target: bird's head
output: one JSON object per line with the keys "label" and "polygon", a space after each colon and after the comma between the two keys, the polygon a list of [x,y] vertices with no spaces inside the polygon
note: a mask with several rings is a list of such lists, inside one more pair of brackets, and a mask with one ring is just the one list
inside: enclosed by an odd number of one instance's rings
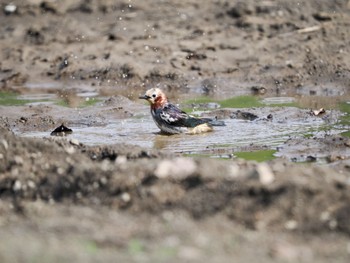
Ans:
{"label": "bird's head", "polygon": [[144,99],[148,101],[152,107],[161,107],[167,102],[167,98],[163,91],[161,89],[157,88],[153,88],[148,90],[147,90],[145,94],[144,95],[139,97],[140,99]]}

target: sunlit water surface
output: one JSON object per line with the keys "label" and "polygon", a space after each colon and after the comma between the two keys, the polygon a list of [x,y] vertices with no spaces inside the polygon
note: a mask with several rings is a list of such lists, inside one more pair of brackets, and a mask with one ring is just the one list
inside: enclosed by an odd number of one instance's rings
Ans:
{"label": "sunlit water surface", "polygon": [[[273,122],[264,120],[250,121],[235,119],[225,119],[226,126],[216,127],[214,131],[209,133],[194,135],[185,134],[166,136],[158,133],[158,129],[149,117],[137,118],[114,121],[103,127],[72,126],[73,133],[67,136],[68,139],[75,139],[84,144],[89,145],[108,145],[120,143],[124,143],[136,145],[146,148],[150,148],[167,150],[172,152],[190,154],[202,154],[220,157],[234,153],[236,151],[240,151],[262,146],[274,149],[290,138],[293,137],[308,135],[339,133],[343,131],[341,127],[338,128],[333,126],[332,130],[325,130],[325,124],[323,120],[318,118],[299,121]],[[31,132],[20,134],[26,137],[50,137],[50,131],[46,132]]]}

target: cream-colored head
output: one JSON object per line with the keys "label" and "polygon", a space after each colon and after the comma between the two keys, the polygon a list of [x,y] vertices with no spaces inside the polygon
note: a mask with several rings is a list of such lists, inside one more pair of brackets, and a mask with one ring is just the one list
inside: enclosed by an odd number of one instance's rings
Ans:
{"label": "cream-colored head", "polygon": [[148,101],[151,105],[155,107],[162,106],[167,102],[167,98],[163,91],[161,89],[157,88],[152,88],[148,90],[147,90],[145,94],[145,95],[139,97],[140,99],[144,99]]}

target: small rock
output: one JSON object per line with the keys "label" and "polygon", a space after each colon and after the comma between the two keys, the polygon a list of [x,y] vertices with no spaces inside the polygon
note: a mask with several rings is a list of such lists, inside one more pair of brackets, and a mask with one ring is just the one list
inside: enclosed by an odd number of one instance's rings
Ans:
{"label": "small rock", "polygon": [[9,150],[8,149],[9,146],[7,141],[3,139],[4,140],[1,140],[2,145],[4,146],[5,150]]}
{"label": "small rock", "polygon": [[309,155],[310,156],[307,156],[305,161],[308,162],[316,162],[317,161],[317,157]]}
{"label": "small rock", "polygon": [[70,142],[70,144],[77,146],[81,145],[80,144],[78,140],[76,139],[72,139],[68,142]]}
{"label": "small rock", "polygon": [[74,154],[75,152],[75,148],[72,146],[68,146],[70,147],[65,147],[65,150],[67,154]]}
{"label": "small rock", "polygon": [[56,14],[57,12],[55,7],[54,4],[49,2],[43,1],[42,3],[41,1],[40,7],[43,12],[46,12]]}
{"label": "small rock", "polygon": [[32,189],[35,189],[36,185],[35,182],[34,182],[30,180],[27,182],[28,187]]}
{"label": "small rock", "polygon": [[256,170],[259,176],[259,179],[262,184],[266,185],[270,184],[274,181],[275,177],[275,176],[268,164],[264,163],[259,163],[256,169]]}
{"label": "small rock", "polygon": [[57,169],[57,173],[60,175],[63,175],[65,171],[62,167],[58,167]]}
{"label": "small rock", "polygon": [[187,158],[180,157],[172,160],[164,160],[159,163],[155,171],[155,175],[159,178],[163,178],[172,177],[176,178],[181,179],[185,178],[191,175],[196,171],[197,167],[196,163],[191,159]]}
{"label": "small rock", "polygon": [[252,94],[257,95],[262,95],[266,93],[267,91],[265,87],[261,86],[252,86],[251,89]]}
{"label": "small rock", "polygon": [[350,139],[348,139],[344,144],[345,146],[350,147]]}
{"label": "small rock", "polygon": [[28,120],[29,119],[25,117],[21,117],[19,121],[22,123],[26,123]]}
{"label": "small rock", "polygon": [[129,193],[125,192],[121,194],[121,198],[123,202],[124,201],[126,203],[130,202],[131,201],[131,197]]}
{"label": "small rock", "polygon": [[287,230],[293,230],[297,229],[298,225],[297,221],[294,220],[290,220],[286,222],[285,225],[284,225]]}
{"label": "small rock", "polygon": [[313,14],[313,16],[316,20],[324,22],[324,21],[328,21],[332,20],[332,18],[330,14],[328,13],[323,12],[320,12]]}
{"label": "small rock", "polygon": [[98,182],[93,182],[92,186],[93,188],[94,189],[98,189],[100,186]]}
{"label": "small rock", "polygon": [[240,165],[235,164],[231,164],[230,166],[229,164],[228,173],[228,177],[231,178],[235,178],[239,177],[240,173],[241,175],[241,170],[239,166]]}
{"label": "small rock", "polygon": [[14,192],[21,190],[22,188],[22,183],[18,180],[16,180],[13,186],[13,191],[16,191]]}
{"label": "small rock", "polygon": [[104,171],[108,171],[112,169],[111,166],[112,168],[110,161],[106,159],[104,159],[101,163],[101,169]]}
{"label": "small rock", "polygon": [[230,117],[232,119],[239,119],[248,120],[252,121],[258,118],[258,116],[252,113],[248,112],[243,112],[239,110],[236,110],[238,111],[232,113]]}
{"label": "small rock", "polygon": [[247,15],[251,15],[254,12],[253,7],[244,2],[240,2],[238,3],[230,9],[227,12],[228,15],[233,18],[240,18]]}
{"label": "small rock", "polygon": [[117,163],[115,164],[121,165],[126,163],[127,161],[127,157],[123,155],[121,155],[117,157],[115,161]]}
{"label": "small rock", "polygon": [[329,221],[331,217],[331,214],[327,211],[323,211],[325,212],[322,212],[320,216],[320,220],[323,222]]}
{"label": "small rock", "polygon": [[343,156],[335,154],[332,154],[328,156],[327,159],[327,160],[329,163],[341,160],[343,160],[346,158]]}
{"label": "small rock", "polygon": [[320,108],[319,110],[312,110],[311,113],[312,115],[317,116],[322,115],[327,112],[325,110],[324,108]]}
{"label": "small rock", "polygon": [[101,179],[100,177],[100,182],[102,185],[106,185],[108,181],[106,177],[102,177]]}
{"label": "small rock", "polygon": [[62,124],[62,125],[58,127],[53,131],[52,131],[50,135],[53,136],[64,136],[68,134],[71,134],[73,132],[72,129],[71,129],[67,127]]}
{"label": "small rock", "polygon": [[17,155],[15,157],[14,155],[14,160],[16,164],[20,165],[24,164],[22,163],[24,162],[22,157]]}
{"label": "small rock", "polygon": [[16,12],[17,8],[17,6],[13,4],[9,4],[5,6],[3,10],[4,10],[4,13],[8,15]]}

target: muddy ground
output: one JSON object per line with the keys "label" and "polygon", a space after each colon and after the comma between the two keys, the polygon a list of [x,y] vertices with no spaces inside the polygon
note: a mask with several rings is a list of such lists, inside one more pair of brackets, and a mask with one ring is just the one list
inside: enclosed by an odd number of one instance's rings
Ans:
{"label": "muddy ground", "polygon": [[[312,156],[326,152],[327,164],[311,163],[297,164],[283,158],[260,163],[235,159],[189,158],[173,152],[135,146],[126,143],[90,146],[68,138],[54,137],[35,139],[18,136],[21,132],[50,131],[62,123],[96,127],[96,131],[112,120],[122,121],[145,111],[145,105],[135,99],[149,87],[157,86],[163,88],[174,102],[189,95],[193,97],[205,95],[218,99],[256,92],[261,97],[288,96],[296,98],[308,109],[332,108],[342,101],[349,101],[350,71],[350,4],[347,0],[297,1],[134,1],[49,1],[32,0],[28,1],[0,1],[0,91],[16,92],[25,96],[36,94],[50,94],[64,99],[71,108],[45,103],[17,106],[0,106],[0,262],[113,262],[117,261],[140,262],[242,262],[298,262],[350,262],[350,200],[349,183],[350,177],[349,140],[339,135],[326,133],[322,136],[293,138],[285,142],[277,154],[296,154],[297,145],[307,145],[305,155]],[[104,98],[102,104],[80,109],[76,108],[82,99],[78,94],[96,94]],[[225,116],[233,111],[215,110],[212,114]]]}

